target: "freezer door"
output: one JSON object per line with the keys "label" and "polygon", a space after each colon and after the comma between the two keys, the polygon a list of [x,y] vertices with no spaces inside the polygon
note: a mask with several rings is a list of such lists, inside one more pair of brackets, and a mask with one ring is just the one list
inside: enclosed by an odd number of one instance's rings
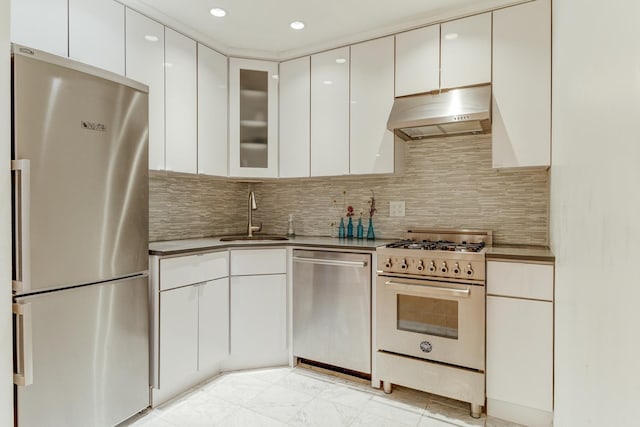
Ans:
{"label": "freezer door", "polygon": [[29,313],[30,318],[25,319],[20,315],[15,315],[15,323],[22,326],[16,330],[16,357],[18,365],[32,372],[18,372],[28,379],[26,386],[16,386],[16,415],[19,427],[42,426],[113,426],[146,408],[149,404],[148,335],[148,276],[138,276],[129,279],[57,291],[16,299],[16,306],[23,308],[14,311]]}
{"label": "freezer door", "polygon": [[[14,120],[13,143],[14,175],[14,259],[19,261],[14,267],[14,277],[18,283],[18,294],[118,278],[148,269],[148,94],[143,90],[61,65],[22,55],[15,55],[13,59],[13,98]],[[30,165],[25,171],[22,165]]]}

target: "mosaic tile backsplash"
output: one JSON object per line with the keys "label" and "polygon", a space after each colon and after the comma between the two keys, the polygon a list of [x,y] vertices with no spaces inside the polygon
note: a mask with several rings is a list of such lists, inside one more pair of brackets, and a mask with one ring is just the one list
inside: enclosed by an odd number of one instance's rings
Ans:
{"label": "mosaic tile backsplash", "polygon": [[234,182],[228,179],[211,177],[203,175],[194,175],[169,172],[150,171],[149,182],[150,195],[149,200],[149,237],[150,241],[156,241],[203,237],[243,232],[246,228],[246,200],[247,184]]}
{"label": "mosaic tile backsplash", "polygon": [[[238,233],[246,229],[246,196],[249,188],[255,191],[258,208],[254,213],[254,223],[263,223],[263,231],[272,234],[286,234],[288,214],[293,214],[296,233],[300,235],[336,235],[339,218],[346,214],[347,206],[354,206],[354,226],[361,210],[366,235],[370,199],[374,194],[377,208],[373,218],[377,238],[399,238],[406,230],[429,227],[493,229],[495,243],[548,245],[549,175],[546,170],[494,170],[491,166],[491,136],[483,135],[458,137],[405,143],[404,171],[391,176],[360,176],[271,180],[249,184],[224,179],[153,171],[150,178],[150,237],[153,241]],[[405,201],[405,217],[389,217],[389,201]]]}

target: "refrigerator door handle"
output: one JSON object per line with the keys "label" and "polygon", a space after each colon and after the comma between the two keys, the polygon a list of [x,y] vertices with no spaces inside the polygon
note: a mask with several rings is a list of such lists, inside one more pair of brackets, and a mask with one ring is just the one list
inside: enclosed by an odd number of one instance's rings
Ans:
{"label": "refrigerator door handle", "polygon": [[33,357],[32,324],[32,312],[30,303],[20,304],[13,303],[13,312],[15,316],[15,331],[16,371],[13,376],[14,383],[19,386],[30,386],[33,382]]}
{"label": "refrigerator door handle", "polygon": [[11,168],[14,173],[14,210],[15,226],[14,230],[15,250],[14,268],[15,276],[12,281],[13,289],[16,292],[25,292],[31,289],[30,282],[31,260],[30,235],[30,160],[26,159],[12,160],[11,164]]}

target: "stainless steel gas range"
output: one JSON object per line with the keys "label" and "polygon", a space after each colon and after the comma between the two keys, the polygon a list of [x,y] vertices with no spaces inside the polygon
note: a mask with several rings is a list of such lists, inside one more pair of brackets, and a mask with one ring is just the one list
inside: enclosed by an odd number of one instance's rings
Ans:
{"label": "stainless steel gas range", "polygon": [[390,393],[392,383],[469,402],[472,416],[479,417],[485,401],[485,247],[492,244],[492,232],[485,230],[414,230],[406,233],[406,239],[377,249],[376,312],[376,355],[377,375],[383,383],[384,392]]}

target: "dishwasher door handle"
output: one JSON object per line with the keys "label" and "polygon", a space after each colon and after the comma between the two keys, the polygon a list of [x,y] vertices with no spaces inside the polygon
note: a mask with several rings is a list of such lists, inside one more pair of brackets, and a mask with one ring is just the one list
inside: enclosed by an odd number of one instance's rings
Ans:
{"label": "dishwasher door handle", "polygon": [[349,267],[358,267],[362,268],[368,265],[367,261],[350,261],[336,260],[326,259],[312,258],[293,256],[292,258],[294,262],[322,265],[332,266]]}

